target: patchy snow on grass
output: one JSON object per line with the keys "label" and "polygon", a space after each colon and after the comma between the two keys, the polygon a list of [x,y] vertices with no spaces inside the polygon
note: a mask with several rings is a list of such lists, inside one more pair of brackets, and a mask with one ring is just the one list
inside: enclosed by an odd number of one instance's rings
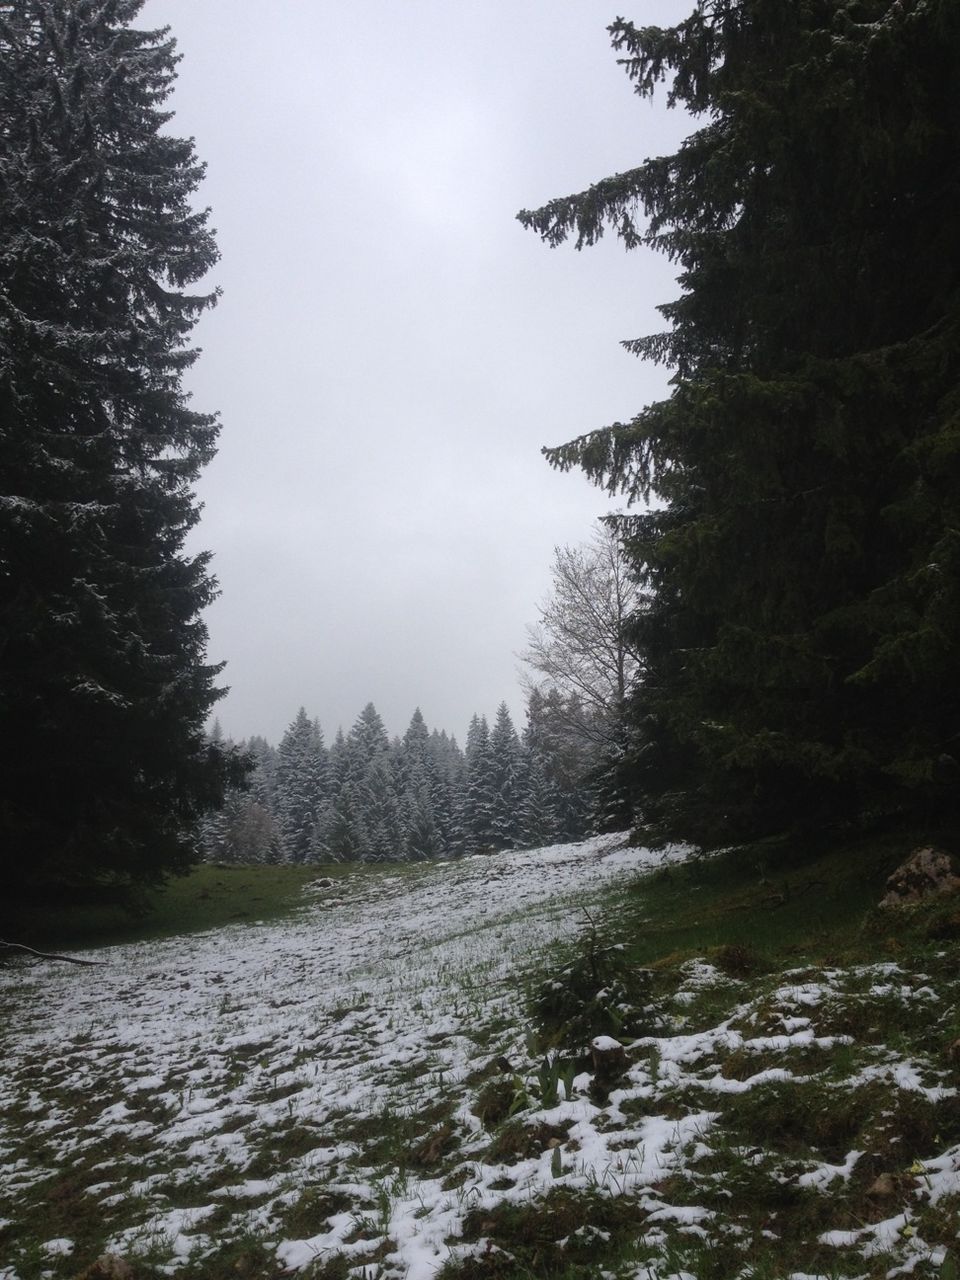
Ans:
{"label": "patchy snow on grass", "polygon": [[[960,1146],[942,1140],[929,1116],[957,1094],[945,1071],[919,1053],[896,1052],[845,1029],[848,1018],[870,1021],[874,1009],[946,1008],[926,978],[890,964],[786,973],[752,981],[732,979],[704,959],[684,963],[650,1034],[628,1040],[620,1074],[600,1088],[584,1052],[553,1079],[531,1033],[528,982],[542,979],[587,920],[583,913],[634,873],[683,859],[684,851],[627,849],[623,837],[604,836],[581,843],[317,884],[296,919],[101,950],[96,971],[44,964],[0,970],[4,1073],[0,1079],[0,1239],[16,1240],[15,1256],[0,1258],[0,1280],[25,1280],[28,1256],[44,1255],[42,1275],[72,1276],[91,1249],[139,1259],[163,1273],[199,1275],[225,1242],[255,1240],[277,1267],[314,1273],[341,1257],[356,1279],[431,1280],[449,1263],[496,1269],[505,1253],[507,1218],[565,1195],[627,1205],[636,1258],[596,1271],[617,1280],[697,1279],[711,1250],[787,1249],[793,1279],[936,1273],[947,1257],[934,1218],[960,1199]],[[873,1204],[856,1100],[880,1094],[890,1116],[906,1107],[903,1134],[937,1149],[909,1149],[899,1132],[870,1132],[870,1160],[887,1159],[898,1200]],[[819,1222],[799,1248],[790,1236],[790,1195],[838,1203],[838,1217]],[[575,1219],[558,1227],[558,1249],[604,1248],[612,1233]],[[594,1047],[615,1051],[619,1041],[597,1036]],[[762,1273],[731,1264],[730,1276]]]}
{"label": "patchy snow on grass", "polygon": [[[482,857],[381,878],[340,881],[289,923],[237,927],[100,951],[94,972],[47,964],[0,971],[0,996],[8,1017],[0,1111],[20,1117],[16,1132],[0,1136],[0,1199],[12,1205],[42,1193],[73,1168],[97,1171],[87,1192],[119,1226],[107,1244],[112,1252],[145,1255],[175,1271],[178,1259],[203,1253],[224,1231],[268,1233],[283,1265],[296,1267],[330,1249],[362,1256],[372,1240],[392,1239],[397,1270],[413,1280],[435,1274],[467,1209],[552,1186],[551,1153],[513,1165],[514,1191],[492,1191],[499,1166],[476,1164],[468,1186],[444,1190],[441,1179],[405,1171],[413,1119],[431,1112],[467,1145],[486,1141],[465,1078],[486,1064],[494,1047],[520,1057],[516,1028],[525,1026],[523,971],[583,924],[578,907],[617,877],[679,859],[683,851],[625,850],[623,836],[601,836],[576,845]],[[279,1209],[321,1185],[352,1206],[303,1239],[284,1238]],[[602,1181],[618,1160],[597,1134],[572,1177]],[[579,1125],[590,1136],[590,1104],[575,1098],[555,1120]]]}

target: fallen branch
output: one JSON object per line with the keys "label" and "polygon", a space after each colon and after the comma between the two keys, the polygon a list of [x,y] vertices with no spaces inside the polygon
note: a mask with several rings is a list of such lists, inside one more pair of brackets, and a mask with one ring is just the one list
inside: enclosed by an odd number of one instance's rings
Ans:
{"label": "fallen branch", "polygon": [[85,959],[59,954],[42,952],[25,945],[0,940],[0,949],[12,950],[26,953],[40,959],[66,962],[86,966],[97,966],[104,962]]}

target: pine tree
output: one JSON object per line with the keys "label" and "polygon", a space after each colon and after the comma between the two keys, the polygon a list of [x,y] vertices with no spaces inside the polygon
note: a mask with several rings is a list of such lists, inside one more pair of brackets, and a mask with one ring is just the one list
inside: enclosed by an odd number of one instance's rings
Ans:
{"label": "pine tree", "polygon": [[328,753],[329,779],[331,790],[334,794],[348,777],[350,773],[351,766],[346,737],[343,732],[342,727],[338,727],[336,735]]}
{"label": "pine tree", "polygon": [[404,745],[408,750],[414,751],[421,757],[425,754],[429,740],[430,733],[420,708],[416,706],[403,739]]}
{"label": "pine tree", "polygon": [[409,860],[423,860],[440,857],[445,851],[433,806],[430,781],[422,765],[416,764],[410,776],[404,798],[405,808],[406,855]]}
{"label": "pine tree", "polygon": [[466,793],[463,805],[463,853],[468,854],[490,851],[496,847],[495,814],[496,795],[494,777],[494,761],[490,740],[490,731],[486,718],[474,715],[468,729],[466,751]]}
{"label": "pine tree", "polygon": [[491,780],[493,793],[492,831],[495,847],[502,849],[511,848],[518,843],[521,833],[521,812],[525,789],[524,761],[522,748],[506,703],[500,703],[490,738],[490,750],[492,762]]}
{"label": "pine tree", "polygon": [[552,798],[555,838],[567,842],[582,839],[591,828],[591,818],[596,800],[592,779],[602,760],[597,751],[597,740],[587,724],[587,715],[576,693],[564,697],[556,687],[550,687],[545,696],[536,688],[531,690],[528,700],[524,744],[530,756],[535,759],[543,773]]}
{"label": "pine tree", "polygon": [[558,833],[558,798],[555,788],[548,778],[542,760],[536,753],[528,752],[525,790],[520,808],[519,843],[522,848],[533,848],[549,845],[556,840]]}
{"label": "pine tree", "polygon": [[222,812],[218,814],[222,836],[215,854],[207,853],[209,860],[222,859],[229,863],[249,865],[280,863],[284,853],[283,840],[276,816],[276,795],[275,780],[277,753],[262,737],[255,736],[240,745],[253,766],[243,788],[232,788],[228,791]]}
{"label": "pine tree", "polygon": [[455,739],[447,735],[445,731],[433,730],[430,735],[427,754],[430,764],[430,786],[432,807],[439,834],[442,851],[445,856],[454,854],[458,851],[460,842],[459,821],[459,798],[465,784],[465,766],[463,756]]}
{"label": "pine tree", "polygon": [[632,769],[649,833],[715,845],[796,830],[893,821],[955,828],[960,814],[960,451],[955,423],[960,379],[960,244],[953,228],[960,177],[960,8],[951,0],[796,0],[702,0],[688,19],[667,31],[614,22],[610,34],[638,94],[650,97],[666,79],[670,97],[703,122],[679,150],[520,217],[552,244],[591,245],[610,227],[630,249],[644,244],[666,252],[680,270],[681,298],[660,308],[669,330],[625,345],[675,368],[673,393],[632,420],[593,433],[547,455],[559,467],[578,465],[607,488],[654,504],[623,526],[632,557],[654,599],[636,629],[646,675],[630,710],[638,740]]}
{"label": "pine tree", "polygon": [[319,838],[319,847],[323,852],[324,858],[336,861],[362,861],[370,846],[370,840],[364,819],[363,805],[352,783],[346,782],[340,786],[327,812]]}
{"label": "pine tree", "polygon": [[389,754],[385,752],[377,756],[368,769],[364,780],[362,804],[364,829],[366,833],[365,860],[377,862],[402,860],[405,848],[405,836],[401,806],[396,794]]}
{"label": "pine tree", "polygon": [[[372,701],[365,706],[338,751],[337,776],[339,790],[347,788],[350,796],[349,805],[340,807],[338,856],[378,861],[397,856],[400,845],[399,810],[394,799],[389,754],[389,740],[381,718]],[[347,824],[343,814],[350,812],[353,825],[349,839],[345,835]]]}
{"label": "pine tree", "polygon": [[319,724],[308,717],[302,706],[285,733],[277,752],[276,783],[276,807],[285,860],[299,864],[313,859],[316,832],[328,790],[327,773],[327,759]]}
{"label": "pine tree", "polygon": [[347,773],[355,781],[361,781],[372,764],[389,750],[389,740],[381,718],[372,702],[366,705],[352,728],[346,740],[349,762],[346,766]]}
{"label": "pine tree", "polygon": [[[252,798],[265,809],[273,812],[276,802],[277,751],[262,736],[254,735],[243,744],[246,753],[254,763],[247,782],[247,787]],[[316,733],[320,733],[319,724]]]}
{"label": "pine tree", "polygon": [[191,861],[200,813],[216,804],[239,762],[203,735],[206,716],[221,693],[214,683],[219,668],[207,665],[201,610],[216,594],[206,554],[187,554],[184,540],[200,514],[190,486],[215,449],[216,420],[190,409],[180,381],[197,354],[186,345],[193,325],[215,296],[188,292],[218,258],[205,213],[191,205],[203,171],[191,144],[164,131],[177,56],[166,33],[133,30],[142,0],[87,5],[74,0],[21,0],[0,4],[0,463],[4,489],[0,498],[0,843],[6,888],[81,877],[152,880]]}

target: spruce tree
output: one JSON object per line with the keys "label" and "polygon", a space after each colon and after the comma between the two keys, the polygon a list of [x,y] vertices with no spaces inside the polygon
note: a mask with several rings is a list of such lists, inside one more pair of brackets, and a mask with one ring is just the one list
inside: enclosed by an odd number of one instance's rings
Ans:
{"label": "spruce tree", "polygon": [[494,774],[494,759],[491,747],[489,727],[486,718],[474,715],[468,729],[466,751],[466,793],[462,810],[463,834],[463,853],[491,852],[496,846],[495,812],[496,798]]}
{"label": "spruce tree", "polygon": [[550,687],[545,695],[537,688],[532,689],[528,699],[524,744],[529,755],[536,760],[544,775],[552,798],[555,838],[561,841],[575,841],[583,838],[591,827],[591,815],[596,799],[592,781],[600,760],[597,752],[595,735],[591,733],[587,714],[576,694],[564,697],[556,687]]}
{"label": "spruce tree", "polygon": [[377,756],[367,770],[362,789],[363,822],[366,835],[365,860],[377,862],[402,860],[405,843],[401,806],[396,794],[389,754],[385,752]]}
{"label": "spruce tree", "polygon": [[405,849],[408,860],[423,860],[440,857],[446,852],[434,810],[430,781],[422,764],[416,763],[410,775],[404,797],[404,824],[406,836]]}
{"label": "spruce tree", "polygon": [[362,861],[371,845],[364,817],[364,805],[354,785],[349,781],[340,786],[327,811],[322,828],[319,833],[318,846],[324,859],[336,861]]}
{"label": "spruce tree", "polygon": [[626,343],[631,351],[674,368],[673,394],[635,416],[547,453],[554,465],[583,467],[592,479],[649,507],[623,525],[630,552],[654,600],[636,624],[645,678],[633,697],[633,774],[650,834],[714,845],[786,832],[893,821],[955,828],[960,814],[960,454],[956,425],[960,363],[960,244],[954,228],[960,177],[960,7],[952,0],[720,0],[701,0],[689,18],[668,30],[614,22],[612,39],[638,95],[649,98],[665,80],[670,104],[683,104],[700,123],[681,149],[519,217],[551,244],[591,245],[611,228],[629,249],[644,245],[666,252],[679,269],[680,298],[661,307],[667,331]]}
{"label": "spruce tree", "polygon": [[203,725],[218,696],[216,668],[207,664],[201,610],[216,594],[206,554],[187,554],[184,540],[200,514],[191,486],[215,448],[215,417],[191,410],[180,380],[197,355],[187,344],[193,326],[215,295],[189,292],[218,258],[206,214],[191,203],[203,173],[191,143],[164,131],[177,54],[167,32],[132,29],[142,1],[18,0],[0,4],[0,501],[0,843],[6,892],[16,894],[26,882],[157,879],[193,859],[198,817],[217,802],[237,762],[228,750],[205,739]]}
{"label": "spruce tree", "polygon": [[490,738],[490,751],[492,762],[491,781],[493,793],[493,811],[492,832],[495,846],[500,849],[512,848],[519,841],[521,833],[521,812],[526,786],[524,754],[506,703],[500,703]]}
{"label": "spruce tree", "polygon": [[528,752],[525,789],[520,809],[519,822],[519,845],[524,848],[532,848],[549,845],[557,838],[558,830],[557,814],[558,808],[558,798],[553,784],[548,780],[542,759],[536,753]]}
{"label": "spruce tree", "polygon": [[371,701],[366,705],[351,729],[347,739],[348,762],[347,770],[356,781],[362,779],[371,765],[381,756],[389,751],[389,740],[381,718],[374,705]]}
{"label": "spruce tree", "polygon": [[295,863],[310,861],[314,855],[315,835],[328,791],[326,754],[319,723],[309,718],[302,706],[284,735],[277,752],[276,781],[276,801],[278,821],[286,860]]}
{"label": "spruce tree", "polygon": [[427,754],[430,764],[430,786],[432,807],[439,834],[443,855],[457,853],[460,842],[459,819],[459,799],[464,787],[464,759],[456,740],[443,731],[433,730],[430,735]]}

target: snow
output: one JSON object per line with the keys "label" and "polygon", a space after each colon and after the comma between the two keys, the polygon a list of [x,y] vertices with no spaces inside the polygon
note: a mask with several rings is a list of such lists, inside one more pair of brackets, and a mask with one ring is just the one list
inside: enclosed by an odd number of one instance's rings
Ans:
{"label": "snow", "polygon": [[593,1038],[591,1042],[592,1048],[601,1053],[605,1053],[622,1049],[621,1042],[609,1036],[602,1035]]}
{"label": "snow", "polygon": [[824,1190],[838,1179],[844,1182],[848,1182],[857,1162],[864,1153],[855,1149],[847,1154],[842,1164],[836,1165],[825,1163],[801,1175],[798,1179],[798,1185],[802,1187],[808,1187],[820,1190]]}
{"label": "snow", "polygon": [[67,1238],[54,1238],[43,1243],[41,1247],[46,1254],[53,1256],[67,1256],[72,1253],[74,1246],[74,1242]]}
{"label": "snow", "polygon": [[[19,1028],[0,1087],[0,1108],[26,1103],[34,1115],[32,1133],[43,1132],[49,1162],[7,1164],[0,1173],[0,1199],[12,1199],[108,1140],[138,1142],[141,1155],[105,1158],[94,1193],[106,1208],[122,1202],[132,1185],[149,1206],[138,1223],[117,1233],[107,1247],[124,1255],[148,1249],[174,1260],[201,1254],[213,1243],[203,1224],[226,1201],[239,1227],[268,1228],[271,1214],[256,1202],[267,1196],[294,1196],[321,1177],[351,1191],[362,1213],[377,1214],[379,1171],[358,1165],[359,1145],[322,1139],[324,1117],[367,1116],[431,1097],[455,1098],[454,1123],[480,1146],[485,1140],[463,1079],[492,1056],[469,1037],[494,1017],[522,1029],[527,1020],[517,975],[552,946],[582,930],[581,906],[610,881],[681,858],[682,851],[624,850],[624,836],[603,836],[575,845],[469,859],[418,875],[341,881],[341,899],[312,900],[292,923],[250,925],[101,951],[95,978],[88,971],[50,964],[0,973],[0,999],[16,1001]],[[389,1220],[379,1224],[396,1244],[396,1265],[412,1280],[435,1276],[468,1209],[528,1197],[555,1184],[549,1151],[510,1166],[513,1191],[491,1190],[504,1166],[475,1164],[472,1184],[451,1193],[427,1175],[390,1188]],[[583,1186],[662,1177],[690,1124],[647,1125],[639,1157],[616,1152],[593,1125],[596,1109],[575,1094],[550,1112],[556,1121],[573,1123],[581,1149],[564,1157],[565,1180]],[[331,1216],[324,1231],[304,1240],[277,1240],[278,1261],[296,1267],[332,1249],[363,1254],[363,1242],[344,1243],[358,1223],[356,1214]],[[264,1137],[293,1123],[316,1128],[316,1143],[255,1177],[244,1173]],[[171,1209],[157,1186],[179,1176],[211,1189],[195,1207]],[[65,1080],[85,1106],[49,1106]],[[520,1059],[523,1044],[505,1046]]]}
{"label": "snow", "polygon": [[[0,1110],[19,1113],[27,1147],[18,1152],[0,1133],[0,1202],[14,1207],[44,1180],[82,1161],[98,1171],[87,1192],[108,1213],[120,1205],[127,1213],[105,1247],[126,1257],[148,1252],[172,1273],[187,1259],[199,1261],[226,1236],[254,1232],[273,1250],[279,1267],[297,1269],[342,1253],[359,1274],[375,1249],[384,1277],[433,1280],[448,1259],[495,1250],[492,1240],[460,1241],[467,1214],[511,1203],[521,1206],[559,1186],[634,1197],[647,1241],[667,1240],[670,1231],[705,1240],[723,1225],[715,1211],[695,1203],[671,1204],[663,1188],[708,1156],[725,1097],[766,1084],[807,1080],[790,1069],[790,1055],[852,1044],[851,1036],[818,1035],[814,1019],[846,990],[890,989],[883,998],[931,1000],[932,990],[889,965],[789,975],[760,998],[701,959],[684,964],[677,1000],[683,1026],[627,1043],[628,1069],[601,1106],[584,1071],[539,1110],[524,1035],[528,1022],[523,975],[542,972],[546,956],[583,929],[583,907],[633,873],[679,860],[684,851],[627,849],[622,836],[604,836],[575,845],[481,857],[379,877],[357,876],[338,882],[336,898],[310,895],[296,919],[101,950],[97,971],[50,964],[0,971],[0,1008],[17,1033],[5,1048]],[[960,1146],[918,1163],[903,1204],[881,1223],[821,1234],[821,1244],[869,1258],[893,1247],[903,1272],[937,1256],[911,1227],[911,1209],[960,1195]],[[517,1122],[564,1134],[559,1144],[499,1164],[487,1151],[491,1137],[474,1111],[479,1077],[502,1054],[531,1092]],[[389,1132],[390,1118],[422,1111],[446,1103],[458,1150],[458,1179],[384,1155],[373,1161],[357,1128],[361,1121]],[[853,1090],[880,1080],[895,1090],[936,1100],[954,1093],[916,1062],[880,1050],[844,1083]],[[282,1211],[316,1188],[334,1192],[352,1207],[334,1204],[300,1237],[284,1231]],[[862,1153],[851,1149],[838,1164],[817,1159],[793,1174],[799,1186],[823,1193],[852,1178]],[[723,985],[733,1012],[713,1026],[693,1032],[687,1013],[699,992]],[[644,1280],[686,1275],[675,1263],[644,1266]],[[748,1064],[745,1078],[726,1077],[720,1067],[732,1052]],[[685,1115],[660,1104],[678,1089],[695,1099]],[[73,1242],[61,1237],[39,1245],[52,1258],[68,1254]],[[601,1051],[621,1048],[621,1041],[599,1035],[592,1043]],[[792,1280],[819,1280],[801,1268]]]}

